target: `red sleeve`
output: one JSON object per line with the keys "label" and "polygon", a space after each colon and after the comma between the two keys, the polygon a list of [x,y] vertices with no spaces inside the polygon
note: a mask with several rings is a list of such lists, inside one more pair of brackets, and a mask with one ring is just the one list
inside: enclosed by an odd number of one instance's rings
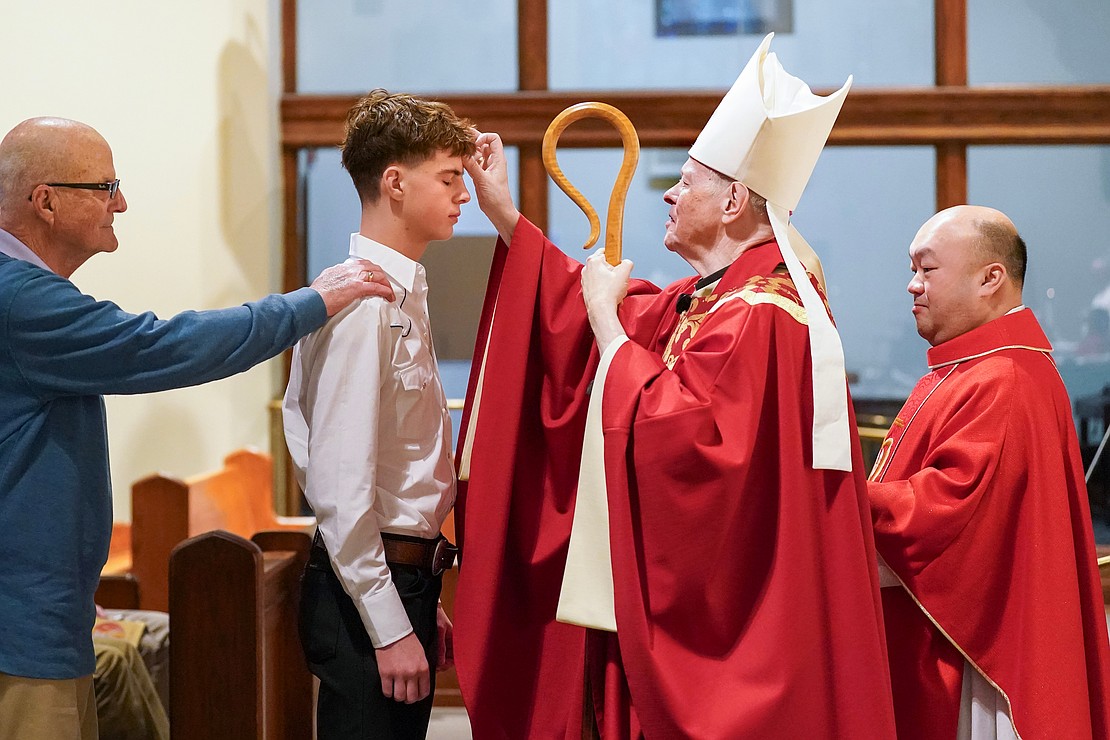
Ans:
{"label": "red sleeve", "polygon": [[[459,458],[474,404],[478,372],[484,360],[485,370],[472,450],[469,481],[460,484],[455,516],[463,546],[455,616],[455,654],[460,684],[476,737],[528,737],[537,728],[549,728],[552,738],[565,728],[571,737],[580,736],[584,630],[554,621],[573,512],[589,387],[599,358],[581,297],[580,263],[567,257],[532,224],[521,218],[509,246],[498,242],[484,305],[460,436]],[[647,283],[637,282],[630,290],[642,293],[658,292]]]}
{"label": "red sleeve", "polygon": [[[567,709],[581,693],[583,631],[553,621],[561,566],[565,556],[574,491],[571,466],[556,464],[560,455],[579,452],[582,426],[575,421],[586,414],[585,382],[565,382],[594,362],[584,308],[573,301],[579,270],[531,224],[521,217],[509,248],[498,240],[474,357],[460,437],[460,455],[471,414],[478,413],[471,454],[469,482],[460,482],[456,507],[456,522],[463,546],[455,610],[455,658],[460,685],[475,737],[527,737],[530,727],[571,728],[582,712]],[[475,410],[475,390],[483,360],[485,367],[480,404]],[[571,697],[568,703],[545,701],[551,695]],[[561,374],[557,379],[545,377],[550,370]]]}

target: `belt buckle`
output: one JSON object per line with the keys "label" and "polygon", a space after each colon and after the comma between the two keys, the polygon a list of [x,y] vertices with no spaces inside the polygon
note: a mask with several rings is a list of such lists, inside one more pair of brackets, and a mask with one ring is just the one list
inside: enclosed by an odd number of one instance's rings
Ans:
{"label": "belt buckle", "polygon": [[438,576],[445,570],[453,565],[457,549],[445,537],[441,537],[436,540],[435,548],[433,553],[431,571],[433,576]]}

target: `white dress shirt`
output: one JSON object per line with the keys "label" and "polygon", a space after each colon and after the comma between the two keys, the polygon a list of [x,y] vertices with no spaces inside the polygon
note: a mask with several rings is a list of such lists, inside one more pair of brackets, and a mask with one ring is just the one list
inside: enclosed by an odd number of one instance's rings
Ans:
{"label": "white dress shirt", "polygon": [[450,419],[434,353],[427,310],[427,288],[424,267],[386,246],[352,233],[350,254],[376,262],[387,273],[397,297],[393,303],[377,297],[357,301],[296,344],[283,406],[285,435],[298,480],[315,514],[335,572],[357,608],[374,647],[385,647],[413,631],[386,564],[380,532],[435,538],[455,499]]}

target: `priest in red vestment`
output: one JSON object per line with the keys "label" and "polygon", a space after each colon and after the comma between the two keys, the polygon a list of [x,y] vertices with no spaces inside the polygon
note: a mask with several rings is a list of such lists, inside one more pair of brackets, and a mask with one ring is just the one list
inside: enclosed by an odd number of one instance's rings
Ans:
{"label": "priest in red vestment", "polygon": [[962,738],[1089,739],[1110,737],[1110,655],[1087,496],[1069,399],[1050,354],[1052,348],[1032,312],[1021,304],[1027,250],[1010,220],[994,209],[961,206],[938,213],[920,229],[909,250],[913,276],[908,288],[919,333],[932,345],[928,353],[929,373],[919,382],[892,426],[871,475],[869,487],[877,547],[887,567],[882,591],[899,738],[939,740]]}
{"label": "priest in red vestment", "polygon": [[[509,197],[500,140],[490,133],[478,136],[479,154],[468,166],[482,207],[500,233],[480,327],[460,444],[459,534],[463,551],[456,605],[455,665],[476,738],[579,738],[599,730],[602,738],[892,738],[894,727],[866,485],[850,412],[838,340],[820,293],[792,250],[806,248],[787,223],[848,88],[828,98],[815,97],[766,53],[768,37],[695,145],[677,183],[663,197],[671,207],[664,242],[699,273],[662,289],[629,278],[631,263],[610,266],[597,254],[584,265],[567,257],[516,211]],[[736,116],[766,115],[763,101],[799,102],[805,110],[782,139],[734,125]]]}

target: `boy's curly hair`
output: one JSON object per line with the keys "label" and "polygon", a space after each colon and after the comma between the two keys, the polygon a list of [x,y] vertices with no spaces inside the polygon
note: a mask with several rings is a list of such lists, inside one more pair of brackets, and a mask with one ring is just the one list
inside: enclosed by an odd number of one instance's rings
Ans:
{"label": "boy's curly hair", "polygon": [[439,150],[449,151],[453,156],[469,157],[475,150],[471,122],[458,117],[446,104],[418,99],[410,95],[390,93],[382,89],[375,89],[357,102],[347,114],[345,140],[341,148],[343,166],[348,171],[363,202],[376,202],[379,196],[379,182],[385,170],[393,164],[416,164],[432,156]]}

